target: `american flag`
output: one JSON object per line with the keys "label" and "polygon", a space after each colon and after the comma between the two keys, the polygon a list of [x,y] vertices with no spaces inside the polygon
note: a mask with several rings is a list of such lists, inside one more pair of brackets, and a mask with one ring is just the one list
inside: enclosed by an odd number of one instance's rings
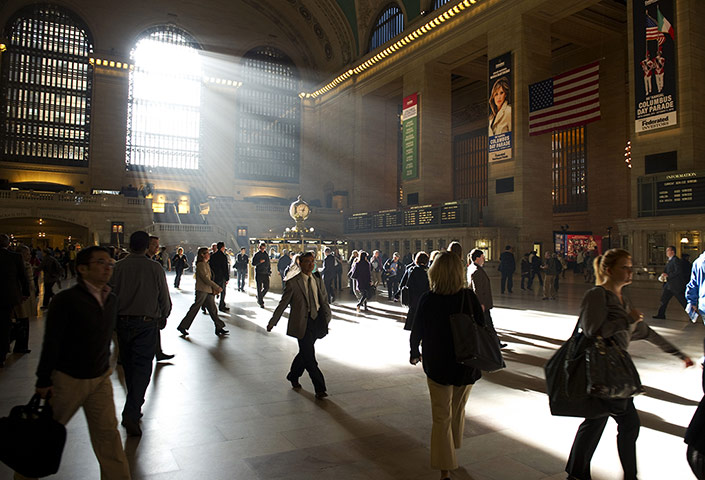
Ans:
{"label": "american flag", "polygon": [[654,19],[647,15],[646,18],[646,41],[653,40],[658,40],[660,33],[658,27],[658,25]]}
{"label": "american flag", "polygon": [[595,62],[564,73],[552,78],[529,86],[529,101],[530,105],[529,124],[529,135],[533,136],[589,123],[600,119],[599,84],[599,62]]}

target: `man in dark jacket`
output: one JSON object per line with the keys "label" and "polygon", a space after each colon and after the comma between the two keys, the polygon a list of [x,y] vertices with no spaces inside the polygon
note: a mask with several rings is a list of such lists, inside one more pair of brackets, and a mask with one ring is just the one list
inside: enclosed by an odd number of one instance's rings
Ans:
{"label": "man in dark jacket", "polygon": [[[467,273],[468,286],[474,291],[481,305],[484,314],[485,324],[491,328],[496,333],[490,311],[493,307],[493,300],[490,279],[483,267],[485,260],[484,252],[477,248],[472,250],[468,256],[470,260]],[[505,348],[506,344],[500,342],[500,347]]]}
{"label": "man in dark jacket", "polygon": [[515,272],[516,268],[515,258],[511,246],[507,245],[504,252],[500,256],[500,263],[498,269],[501,273],[501,286],[500,288],[501,294],[505,294],[505,288],[511,295],[513,287],[513,273]]}
{"label": "man in dark jacket", "polygon": [[222,292],[220,293],[219,310],[227,313],[230,310],[225,302],[226,291],[229,278],[229,268],[227,255],[225,253],[225,245],[223,241],[216,243],[216,252],[211,255],[209,263],[213,277],[213,281],[222,288]]}
{"label": "man in dark jacket", "polygon": [[328,246],[324,251],[325,255],[322,273],[324,285],[328,296],[329,305],[335,302],[335,296],[334,282],[336,275],[336,265],[337,261],[333,252]]}
{"label": "man in dark jacket", "polygon": [[271,270],[270,258],[266,251],[266,243],[262,242],[259,246],[258,252],[253,256],[252,263],[255,269],[255,276],[257,292],[257,301],[261,308],[264,308],[264,298],[269,289]]}
{"label": "man in dark jacket", "polygon": [[26,278],[25,271],[24,262],[20,254],[9,251],[10,238],[4,234],[0,234],[0,272],[2,272],[3,288],[0,288],[0,368],[4,366],[4,362],[9,349],[10,338],[11,315],[13,308],[29,297],[29,279]]}
{"label": "man in dark jacket", "polygon": [[664,283],[662,289],[661,303],[657,313],[653,318],[660,319],[665,319],[666,308],[671,298],[675,297],[685,310],[686,306],[685,291],[689,278],[690,272],[686,272],[682,260],[677,257],[675,246],[667,246],[666,251],[667,261],[664,272],[660,277]]}
{"label": "man in dark jacket", "polygon": [[236,256],[236,260],[234,266],[237,273],[237,287],[239,292],[244,292],[244,288],[247,277],[247,270],[249,263],[249,257],[246,252],[246,248],[242,247],[239,254]]}
{"label": "man in dark jacket", "polygon": [[63,424],[67,424],[79,408],[83,407],[92,445],[100,466],[102,478],[130,480],[130,472],[117,427],[117,422],[110,376],[112,372],[109,364],[111,340],[117,317],[117,299],[107,284],[113,272],[114,262],[106,248],[93,246],[81,250],[76,256],[77,284],[57,294],[49,306],[41,356],[37,370],[36,391],[44,398],[50,397],[54,419]]}

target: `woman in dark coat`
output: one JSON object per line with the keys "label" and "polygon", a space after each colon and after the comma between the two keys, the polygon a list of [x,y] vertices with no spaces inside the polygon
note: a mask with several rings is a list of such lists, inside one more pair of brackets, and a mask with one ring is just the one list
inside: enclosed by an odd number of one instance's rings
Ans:
{"label": "woman in dark coat", "polygon": [[427,266],[429,258],[427,253],[422,251],[417,253],[413,264],[406,269],[400,283],[400,292],[404,287],[408,288],[409,300],[409,308],[404,327],[405,330],[412,330],[413,323],[415,318],[419,300],[423,294],[429,291],[429,283],[427,271]]}
{"label": "woman in dark coat", "polygon": [[[601,337],[612,341],[626,351],[631,341],[643,339],[649,341],[663,350],[680,358],[687,368],[693,365],[693,361],[643,322],[643,314],[633,308],[629,300],[622,292],[622,288],[632,282],[632,262],[629,252],[619,249],[612,249],[595,259],[593,266],[596,277],[596,286],[585,293],[582,301],[579,322],[584,334],[588,337]],[[637,480],[636,442],[640,427],[640,421],[632,398],[624,399],[608,400],[610,412],[604,416],[586,419],[580,426],[575,437],[566,468],[570,480],[587,480],[591,479],[590,462],[610,416],[618,423],[617,445],[625,480]]]}
{"label": "woman in dark coat", "polygon": [[[430,394],[433,418],[430,451],[432,468],[440,470],[441,480],[450,479],[450,471],[458,467],[455,450],[461,447],[465,420],[465,406],[472,386],[481,376],[480,370],[456,362],[453,341],[449,319],[451,314],[470,310],[475,319],[483,319],[483,313],[479,301],[473,292],[465,288],[465,267],[456,254],[451,252],[440,252],[428,272],[430,291],[421,297],[410,338],[411,353],[410,363],[415,364],[422,360]],[[423,354],[418,350],[421,344]]]}
{"label": "woman in dark coat", "polygon": [[361,251],[357,260],[353,265],[349,276],[354,282],[354,292],[359,300],[356,309],[358,313],[362,307],[367,312],[367,301],[369,297],[371,282],[371,267],[369,261],[367,260],[368,256],[367,252]]}
{"label": "woman in dark coat", "polygon": [[174,283],[174,287],[180,288],[180,281],[184,270],[188,268],[188,261],[186,256],[184,255],[182,247],[178,247],[176,253],[173,257],[171,261],[172,267],[176,273]]}

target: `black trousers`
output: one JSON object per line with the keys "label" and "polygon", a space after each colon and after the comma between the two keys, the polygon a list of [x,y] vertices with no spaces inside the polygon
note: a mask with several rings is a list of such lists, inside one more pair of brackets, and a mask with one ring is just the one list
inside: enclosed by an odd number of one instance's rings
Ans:
{"label": "black trousers", "polygon": [[181,287],[180,286],[181,277],[183,273],[183,269],[179,269],[175,270],[176,273],[174,282],[174,286],[177,288]]}
{"label": "black trousers", "polygon": [[501,293],[505,293],[505,287],[506,285],[506,290],[510,293],[512,293],[513,287],[513,273],[514,272],[510,273],[501,272],[501,287],[500,289]]}
{"label": "black trousers", "polygon": [[[568,474],[581,480],[590,480],[590,462],[599,442],[609,417],[602,417],[594,419],[586,419],[579,427],[570,454],[566,468]],[[636,443],[640,427],[640,421],[632,399],[629,399],[625,413],[620,415],[609,415],[618,423],[617,447],[624,474],[624,480],[637,480]]]}
{"label": "black trousers", "polygon": [[260,305],[264,303],[264,298],[269,289],[270,283],[270,278],[268,274],[256,274],[257,298],[257,300]]}
{"label": "black trousers", "polygon": [[687,304],[685,298],[685,291],[681,292],[675,293],[668,288],[665,284],[662,290],[661,303],[658,311],[656,316],[661,316],[665,317],[667,306],[671,298],[675,297],[678,302],[682,305],[683,309],[685,309]]}
{"label": "black trousers", "polygon": [[326,386],[324,377],[318,365],[315,355],[315,349],[314,345],[317,340],[312,330],[313,321],[309,316],[305,334],[302,339],[298,339],[299,351],[292,361],[290,372],[287,377],[290,381],[297,380],[303,375],[304,371],[308,372],[314,387],[315,393],[326,392]]}
{"label": "black trousers", "polygon": [[222,289],[222,290],[219,295],[220,296],[219,305],[219,309],[223,310],[222,309],[227,307],[225,301],[227,282],[227,280],[218,280],[220,281],[215,281]]}
{"label": "black trousers", "polygon": [[399,281],[398,281],[396,276],[392,277],[389,277],[387,281],[388,294],[388,298],[389,300],[393,300],[395,294],[399,287]]}
{"label": "black trousers", "polygon": [[50,301],[54,294],[53,289],[53,287],[56,282],[54,281],[50,281],[48,282],[44,282],[44,293],[42,306],[44,307],[48,307]]}
{"label": "black trousers", "polygon": [[9,305],[0,306],[0,362],[3,362],[7,353],[9,352],[11,321],[11,317],[13,306]]}
{"label": "black trousers", "polygon": [[333,275],[323,275],[324,284],[328,297],[329,304],[335,302],[335,290],[334,286],[335,276]]}
{"label": "black trousers", "polygon": [[529,278],[527,288],[531,289],[533,284],[534,276],[537,276],[539,281],[540,285],[543,286],[543,279],[541,273],[537,271],[531,271],[529,275]]}
{"label": "black trousers", "polygon": [[117,323],[117,331],[120,359],[125,375],[125,380],[127,391],[126,402],[122,413],[123,417],[138,421],[141,415],[141,408],[144,403],[146,390],[150,383],[158,331],[157,320],[144,317],[132,317],[120,316]]}

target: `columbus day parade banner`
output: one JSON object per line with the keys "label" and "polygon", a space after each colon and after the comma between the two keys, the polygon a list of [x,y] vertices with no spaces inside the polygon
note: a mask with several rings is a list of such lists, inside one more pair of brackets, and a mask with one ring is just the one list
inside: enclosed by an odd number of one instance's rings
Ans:
{"label": "columbus day parade banner", "polygon": [[489,91],[488,146],[488,161],[492,162],[512,159],[512,107],[513,103],[512,90],[512,56],[511,52],[489,60],[489,79],[488,83]]}
{"label": "columbus day parade banner", "polygon": [[677,124],[676,80],[676,35],[678,35],[675,18],[674,0],[633,0],[634,79],[635,95],[635,132],[645,132]]}

